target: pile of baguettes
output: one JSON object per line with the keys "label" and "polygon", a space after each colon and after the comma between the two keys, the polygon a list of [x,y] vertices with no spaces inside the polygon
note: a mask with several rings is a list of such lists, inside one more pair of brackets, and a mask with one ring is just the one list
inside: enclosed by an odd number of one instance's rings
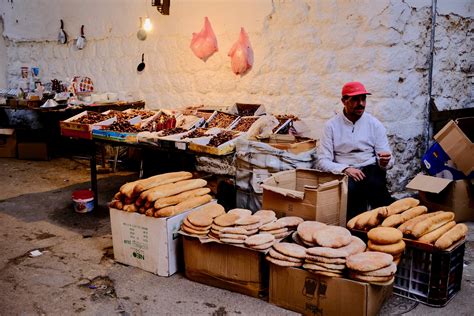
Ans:
{"label": "pile of baguettes", "polygon": [[207,237],[216,239],[224,243],[239,245],[243,245],[250,248],[258,250],[265,250],[271,247],[276,240],[286,237],[293,231],[294,231],[299,223],[303,222],[303,219],[293,216],[277,219],[274,211],[268,210],[262,210],[256,211],[253,215],[250,210],[238,208],[229,210],[227,213],[222,206],[218,204],[211,204],[192,212],[185,218],[181,226],[181,230],[188,234],[200,237]]}
{"label": "pile of baguettes", "polygon": [[113,208],[129,212],[138,212],[147,216],[162,217],[169,217],[210,202],[213,198],[209,195],[210,189],[205,187],[207,183],[204,179],[192,179],[192,173],[182,171],[162,174],[124,184],[115,195],[109,206]]}
{"label": "pile of baguettes", "polygon": [[433,245],[439,249],[446,249],[466,236],[468,229],[465,224],[456,224],[453,212],[440,211],[428,213],[427,207],[419,204],[419,200],[412,198],[406,198],[395,201],[388,206],[380,207],[373,210],[367,211],[349,220],[347,227],[351,229],[369,230],[377,226],[388,227],[394,227],[401,231],[406,238]]}

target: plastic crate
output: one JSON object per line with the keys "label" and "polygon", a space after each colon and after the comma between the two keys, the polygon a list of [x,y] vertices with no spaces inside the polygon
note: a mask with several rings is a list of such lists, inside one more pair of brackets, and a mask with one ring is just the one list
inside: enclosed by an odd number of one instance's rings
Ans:
{"label": "plastic crate", "polygon": [[455,295],[460,290],[461,286],[463,270],[463,261],[465,249],[465,240],[458,244],[448,251],[442,251],[438,250],[433,247],[428,248],[424,246],[413,243],[407,243],[405,251],[398,266],[393,290],[395,294],[414,300],[433,307],[441,307],[446,305]]}

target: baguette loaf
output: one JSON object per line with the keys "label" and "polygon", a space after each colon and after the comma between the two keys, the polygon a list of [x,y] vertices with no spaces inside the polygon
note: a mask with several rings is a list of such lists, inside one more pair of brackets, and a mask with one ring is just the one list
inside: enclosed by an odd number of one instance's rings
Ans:
{"label": "baguette loaf", "polygon": [[126,183],[120,187],[119,191],[121,194],[122,195],[126,197],[132,197],[134,190],[135,185],[139,183],[141,180],[137,180],[135,181]]}
{"label": "baguette loaf", "polygon": [[210,188],[200,188],[189,191],[186,191],[179,194],[163,198],[157,199],[154,203],[154,207],[157,209],[163,208],[169,206],[175,205],[185,201],[187,199],[195,196],[199,196],[204,195],[210,192]]}
{"label": "baguette loaf", "polygon": [[370,228],[377,226],[379,222],[378,220],[379,212],[380,212],[382,208],[376,208],[376,209],[365,212],[360,215],[363,215],[359,217],[355,225],[356,230],[357,229],[361,229]]}
{"label": "baguette loaf", "polygon": [[400,225],[397,229],[399,229],[404,235],[408,235],[411,234],[411,231],[414,225],[415,225],[419,222],[425,219],[436,215],[442,212],[443,211],[439,211],[437,212],[429,213],[417,216],[411,219]]}
{"label": "baguette loaf", "polygon": [[139,194],[139,193],[154,187],[166,184],[180,181],[192,178],[192,174],[189,172],[180,171],[182,172],[174,172],[162,174],[150,177],[146,179],[141,180],[140,182],[136,184],[133,190],[135,195]]}
{"label": "baguette loaf", "polygon": [[123,210],[127,212],[137,212],[137,207],[133,204],[127,204],[123,206]]}
{"label": "baguette loaf", "polygon": [[388,206],[386,208],[383,212],[379,213],[385,218],[389,216],[403,212],[409,209],[418,205],[419,204],[419,200],[412,198],[404,198],[394,202]]}
{"label": "baguette loaf", "polygon": [[453,221],[450,221],[442,226],[422,236],[418,239],[418,241],[427,243],[432,244],[437,240],[445,233],[455,226],[457,222]]}
{"label": "baguette loaf", "polygon": [[150,208],[145,211],[145,215],[148,216],[153,217],[156,210],[154,208]]}
{"label": "baguette loaf", "polygon": [[[360,217],[367,212],[363,212],[365,213],[362,213],[358,215],[357,215],[351,219],[347,222],[346,227],[350,229],[354,229],[356,223],[359,218]],[[369,212],[371,211],[366,211]]]}
{"label": "baguette loaf", "polygon": [[454,219],[454,212],[443,212],[441,213],[426,219],[414,225],[411,234],[413,237],[418,238],[442,226],[448,222]]}
{"label": "baguette loaf", "polygon": [[382,222],[381,226],[386,227],[396,227],[401,224],[417,216],[427,213],[427,207],[423,206],[416,206],[400,214],[395,214],[388,217]]}
{"label": "baguette loaf", "polygon": [[190,180],[186,180],[173,183],[167,184],[153,188],[157,190],[155,190],[150,193],[146,197],[148,201],[153,202],[160,198],[168,197],[174,195],[187,191],[203,187],[207,184],[207,181],[202,179],[194,179]]}
{"label": "baguette loaf", "polygon": [[158,210],[154,213],[154,217],[167,217],[171,216],[176,215],[185,211],[199,206],[209,202],[213,199],[210,195],[206,194],[207,195],[197,196],[193,197],[176,205],[163,208]]}
{"label": "baguette loaf", "polygon": [[435,247],[441,249],[446,249],[448,248],[456,242],[465,237],[467,233],[468,229],[466,225],[464,224],[458,224],[452,228],[447,232],[440,237],[435,243]]}

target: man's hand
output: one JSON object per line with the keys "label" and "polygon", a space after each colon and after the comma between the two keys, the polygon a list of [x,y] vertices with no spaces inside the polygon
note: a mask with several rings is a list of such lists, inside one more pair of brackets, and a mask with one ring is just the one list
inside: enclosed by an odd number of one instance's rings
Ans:
{"label": "man's hand", "polygon": [[379,166],[383,168],[385,168],[388,164],[391,158],[391,154],[388,152],[379,152],[378,154],[377,152],[378,162]]}
{"label": "man's hand", "polygon": [[365,174],[359,169],[351,167],[348,167],[343,171],[344,173],[345,174],[352,178],[356,181],[360,181],[364,179],[365,178]]}

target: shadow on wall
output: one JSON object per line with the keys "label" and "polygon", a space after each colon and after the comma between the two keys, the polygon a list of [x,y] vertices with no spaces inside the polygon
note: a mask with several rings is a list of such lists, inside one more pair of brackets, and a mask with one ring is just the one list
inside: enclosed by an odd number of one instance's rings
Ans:
{"label": "shadow on wall", "polygon": [[7,86],[7,51],[6,46],[5,39],[3,35],[4,29],[4,24],[3,19],[0,15],[0,88],[6,88]]}

